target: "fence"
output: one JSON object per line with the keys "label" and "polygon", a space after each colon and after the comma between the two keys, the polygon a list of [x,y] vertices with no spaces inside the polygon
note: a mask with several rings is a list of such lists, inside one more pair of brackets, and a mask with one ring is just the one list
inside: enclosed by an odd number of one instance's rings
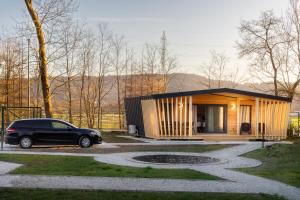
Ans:
{"label": "fence", "polygon": [[[83,114],[81,118],[81,127],[86,127],[99,129],[104,130],[122,130],[126,129],[125,115],[123,114],[122,113],[119,119],[119,114],[109,113],[102,113],[99,118],[99,125],[98,122],[98,118],[97,114],[95,117],[91,119],[93,121],[90,126],[88,125],[86,116]],[[65,121],[69,121],[68,116],[67,114],[54,114],[53,118],[61,119]],[[73,124],[79,127],[80,127],[80,117],[78,114],[74,114],[72,118],[73,118]]]}
{"label": "fence", "polygon": [[18,119],[35,118],[41,118],[42,116],[42,109],[39,107],[11,107],[1,106],[0,108],[1,116],[0,114],[1,126],[1,149],[3,149],[4,131],[7,126],[13,121]]}

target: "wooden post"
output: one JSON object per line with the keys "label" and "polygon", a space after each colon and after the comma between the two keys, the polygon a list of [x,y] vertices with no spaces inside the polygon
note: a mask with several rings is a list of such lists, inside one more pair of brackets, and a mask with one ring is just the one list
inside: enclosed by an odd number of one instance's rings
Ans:
{"label": "wooden post", "polygon": [[236,117],[237,119],[236,123],[237,121],[236,128],[236,134],[239,135],[240,135],[240,99],[241,98],[237,97],[236,104]]}
{"label": "wooden post", "polygon": [[166,105],[167,109],[167,132],[168,130],[167,135],[170,136],[170,118],[169,105],[169,101],[167,97],[166,101],[167,107]]}
{"label": "wooden post", "polygon": [[282,114],[283,114],[282,119],[282,138],[285,138],[285,135],[287,134],[285,134],[287,130],[286,128],[286,124],[287,110],[287,103],[283,103],[283,107],[282,111],[283,109]]}
{"label": "wooden post", "polygon": [[192,122],[192,96],[189,96],[189,137],[192,137],[193,130],[192,132],[193,129]]}
{"label": "wooden post", "polygon": [[259,134],[261,135],[263,131],[263,99],[261,99],[260,104],[260,133]]}
{"label": "wooden post", "polygon": [[289,117],[290,107],[290,103],[286,103],[286,112],[285,125],[285,129],[284,127],[285,133],[284,138],[288,137],[287,136],[288,123]]}
{"label": "wooden post", "polygon": [[274,131],[274,122],[275,118],[274,120],[275,116],[274,118],[275,113],[274,106],[274,101],[270,101],[272,102],[271,105],[271,113],[270,114],[271,118],[270,123],[271,121],[271,133],[269,137],[272,139],[273,139]]}
{"label": "wooden post", "polygon": [[164,128],[163,127],[164,132],[163,135],[165,136],[167,132],[166,127],[166,123],[165,110],[164,101],[165,100],[161,99],[162,107],[162,113]]}
{"label": "wooden post", "polygon": [[187,98],[185,95],[184,109],[184,136],[188,135],[187,134],[186,132],[187,128]]}
{"label": "wooden post", "polygon": [[256,113],[255,111],[256,116],[255,121],[256,125],[255,129],[256,127],[255,131],[256,129],[255,133],[257,139],[258,138],[258,134],[259,130],[258,131],[259,117],[259,98],[254,99],[256,100]]}
{"label": "wooden post", "polygon": [[264,121],[263,119],[264,126],[262,126],[262,140],[266,139],[265,138],[266,130],[266,110],[267,112],[266,108],[267,104],[266,105],[266,100],[264,100],[263,103],[264,109],[263,107],[264,111]]}
{"label": "wooden post", "polygon": [[180,97],[180,102],[179,115],[180,113],[179,120],[179,125],[180,129],[179,130],[180,136],[182,136],[182,112],[183,106],[182,101],[182,97]]}
{"label": "wooden post", "polygon": [[176,136],[178,136],[178,97],[176,97],[175,100],[175,126],[176,128],[175,127]]}
{"label": "wooden post", "polygon": [[172,131],[171,135],[174,136],[174,123],[175,125],[174,120],[174,101],[172,97],[171,99],[171,123]]}
{"label": "wooden post", "polygon": [[278,135],[279,139],[282,139],[282,123],[284,115],[282,107],[282,102],[278,102],[279,109],[278,114],[279,115],[278,118],[279,118],[278,120],[279,122],[278,121],[278,126],[279,132],[278,130],[279,137]]}
{"label": "wooden post", "polygon": [[279,106],[279,102],[277,101],[275,101],[274,108],[274,119],[275,117],[274,122],[274,129],[273,138],[277,139],[279,134],[279,128],[278,130],[279,125],[280,121],[279,123],[279,115],[282,113],[279,113],[279,108],[278,110]]}
{"label": "wooden post", "polygon": [[157,106],[158,117],[159,125],[159,136],[163,135],[162,134],[162,124],[161,115],[160,100],[158,99],[156,100]]}
{"label": "wooden post", "polygon": [[265,121],[264,119],[265,123],[265,132],[264,136],[267,136],[268,129],[269,129],[268,119],[267,116],[268,118],[267,112],[268,114],[268,100],[266,100],[265,103],[265,117],[264,115]]}

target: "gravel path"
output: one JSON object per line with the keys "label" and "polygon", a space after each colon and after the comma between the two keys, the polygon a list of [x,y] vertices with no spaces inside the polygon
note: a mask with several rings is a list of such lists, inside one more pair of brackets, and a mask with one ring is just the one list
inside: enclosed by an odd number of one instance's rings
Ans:
{"label": "gravel path", "polygon": [[0,175],[6,174],[15,169],[23,165],[12,163],[0,161]]}
{"label": "gravel path", "polygon": [[[231,170],[233,168],[240,168],[253,167],[261,165],[261,162],[257,160],[238,156],[243,154],[260,148],[261,144],[257,142],[251,142],[224,149],[206,153],[180,153],[172,152],[174,153],[158,152],[142,152],[120,153],[105,155],[100,155],[94,158],[98,161],[120,165],[136,167],[143,167],[150,166],[154,168],[187,168],[217,176],[229,181],[197,181],[196,187],[198,190],[193,191],[222,192],[254,193],[264,193],[281,195],[290,200],[300,200],[300,189],[296,187],[288,185],[287,184],[272,180]],[[205,156],[221,160],[218,162],[199,165],[181,164],[159,164],[147,163],[134,160],[132,157],[144,155],[156,155],[154,154],[182,155]],[[267,145],[271,145],[274,143],[267,143]]]}
{"label": "gravel path", "polygon": [[[261,143],[252,142],[212,152],[204,153],[193,153],[141,152],[120,153],[108,154],[81,154],[59,153],[31,152],[21,152],[27,154],[59,155],[88,156],[94,156],[95,160],[108,163],[136,167],[143,167],[150,166],[154,168],[187,168],[217,176],[227,180],[212,181],[198,180],[159,179],[145,178],[128,178],[90,177],[40,176],[18,175],[6,175],[4,174],[20,166],[12,163],[0,162],[0,187],[41,188],[63,188],[86,189],[120,190],[143,191],[177,191],[200,192],[223,192],[246,193],[264,193],[281,195],[290,200],[300,200],[300,189],[280,182],[243,173],[230,170],[232,168],[254,167],[260,165],[261,162],[253,159],[238,157],[242,154],[260,148]],[[207,156],[221,160],[215,163],[199,165],[183,164],[156,164],[137,161],[131,158],[141,155],[152,155],[155,154],[186,155]],[[14,153],[12,150],[7,152]]]}

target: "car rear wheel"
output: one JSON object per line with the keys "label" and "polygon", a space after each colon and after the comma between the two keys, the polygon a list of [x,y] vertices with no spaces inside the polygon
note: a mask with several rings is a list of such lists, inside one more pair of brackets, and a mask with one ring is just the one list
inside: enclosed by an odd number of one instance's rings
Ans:
{"label": "car rear wheel", "polygon": [[19,144],[20,142],[20,147],[24,149],[28,149],[31,148],[32,144],[33,143],[31,138],[27,136],[21,138]]}
{"label": "car rear wheel", "polygon": [[79,140],[79,146],[82,148],[89,148],[92,144],[91,139],[90,138],[86,136],[82,136]]}

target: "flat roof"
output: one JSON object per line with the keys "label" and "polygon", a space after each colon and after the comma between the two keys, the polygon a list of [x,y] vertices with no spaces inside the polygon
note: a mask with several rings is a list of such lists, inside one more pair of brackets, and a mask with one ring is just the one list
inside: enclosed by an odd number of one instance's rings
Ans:
{"label": "flat roof", "polygon": [[248,91],[235,89],[227,88],[218,88],[216,89],[210,89],[200,90],[190,91],[178,92],[168,93],[154,94],[146,96],[143,96],[140,98],[145,99],[152,99],[169,98],[183,96],[191,96],[205,94],[224,93],[229,93],[242,95],[256,97],[270,99],[283,101],[290,102],[292,101],[292,99],[287,97],[278,96],[262,93]]}

